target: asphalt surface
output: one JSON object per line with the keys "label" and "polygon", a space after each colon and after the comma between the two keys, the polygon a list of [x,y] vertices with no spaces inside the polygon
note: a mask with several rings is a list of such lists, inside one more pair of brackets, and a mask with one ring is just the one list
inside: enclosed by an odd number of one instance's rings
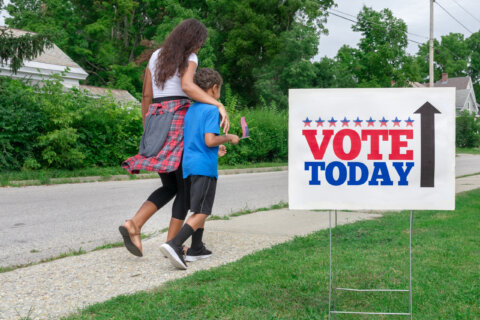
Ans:
{"label": "asphalt surface", "polygon": [[[152,191],[161,186],[160,179],[102,182],[14,188],[0,188],[0,266],[16,265],[39,261],[46,258],[53,257],[65,252],[82,249],[87,251],[102,245],[121,241],[117,228],[124,220],[133,216],[139,207]],[[288,202],[287,171],[256,173],[220,176],[217,188],[217,194],[213,211],[214,215],[223,216],[240,210],[267,207],[281,201]],[[456,161],[456,177],[480,172],[480,155],[459,155]],[[168,226],[171,212],[171,204],[169,204],[154,215],[143,228],[143,233],[155,233]]]}
{"label": "asphalt surface", "polygon": [[[151,192],[162,185],[159,179],[87,183],[44,186],[36,186],[17,188],[0,188],[0,267],[35,262],[73,250],[91,250],[101,245],[122,241],[117,227],[126,219],[132,217]],[[241,210],[268,207],[281,201],[287,202],[287,171],[276,171],[278,172],[255,173],[219,176],[216,199],[213,210],[214,215],[222,216]],[[143,233],[153,233],[167,227],[171,216],[171,202],[155,214],[142,229]]]}

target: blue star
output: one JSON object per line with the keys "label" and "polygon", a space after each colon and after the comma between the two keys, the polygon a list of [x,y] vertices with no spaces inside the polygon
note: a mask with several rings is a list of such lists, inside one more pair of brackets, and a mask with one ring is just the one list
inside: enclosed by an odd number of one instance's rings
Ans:
{"label": "blue star", "polygon": [[377,120],[373,120],[371,116],[370,119],[365,121],[368,123],[368,127],[373,126],[374,126],[374,122]]}
{"label": "blue star", "polygon": [[407,126],[409,126],[413,127],[413,122],[415,121],[409,118],[411,117],[408,117],[408,120],[404,120],[406,123],[407,121]]}
{"label": "blue star", "polygon": [[387,126],[387,122],[390,120],[386,120],[385,117],[382,117],[382,120],[380,120],[381,124],[380,126],[385,126],[386,127]]}
{"label": "blue star", "polygon": [[304,121],[303,119],[304,124],[304,128],[305,127],[309,126],[310,128],[310,122],[311,124],[312,120],[309,120],[308,116]]}
{"label": "blue star", "polygon": [[355,127],[360,126],[362,125],[360,124],[364,121],[362,119],[361,121],[357,115],[357,119],[352,121],[355,123]]}
{"label": "blue star", "polygon": [[348,128],[348,123],[351,121],[346,119],[348,118],[344,117],[344,118],[345,119],[341,120],[342,124],[342,127],[347,126]]}
{"label": "blue star", "polygon": [[334,126],[335,128],[337,120],[335,120],[332,116],[331,120],[327,121],[330,123],[330,127]]}
{"label": "blue star", "polygon": [[394,128],[396,126],[400,126],[401,120],[397,119],[399,118],[397,117],[394,118],[396,119],[391,121],[394,122]]}
{"label": "blue star", "polygon": [[317,127],[320,126],[324,127],[323,126],[323,122],[324,124],[325,120],[322,120],[320,116],[318,119],[319,120],[314,121],[317,123]]}

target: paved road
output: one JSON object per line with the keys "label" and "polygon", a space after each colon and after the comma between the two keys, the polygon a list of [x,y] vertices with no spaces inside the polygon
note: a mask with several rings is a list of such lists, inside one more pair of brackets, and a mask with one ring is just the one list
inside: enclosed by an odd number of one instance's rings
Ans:
{"label": "paved road", "polygon": [[461,176],[469,174],[478,173],[480,173],[480,155],[461,154],[456,157],[456,177]]}
{"label": "paved road", "polygon": [[[132,216],[151,192],[162,185],[159,179],[150,179],[114,182],[103,182],[17,188],[0,188],[0,266],[15,265],[36,261],[65,252],[79,249],[90,250],[103,244],[121,241],[117,228],[124,220]],[[221,216],[247,208],[251,209],[270,206],[281,201],[287,202],[287,171],[281,172],[256,173],[220,176],[217,189],[217,195],[212,214]],[[148,233],[160,230],[168,226],[171,212],[171,203],[163,208],[145,225],[143,232]]]}
{"label": "paved road", "polygon": [[[116,227],[132,215],[151,192],[162,184],[157,179],[114,182],[104,182],[16,188],[0,188],[0,266],[21,264],[55,256],[63,252],[80,249],[89,250],[106,243],[117,242],[121,240]],[[280,172],[245,174],[220,176],[214,210],[214,215],[224,215],[247,208],[251,209],[270,206],[281,201],[288,202],[287,181],[287,171]],[[457,157],[456,176],[480,172],[480,155],[461,155]],[[160,230],[169,224],[171,206],[168,205],[157,213],[146,225],[143,231],[149,233]]]}

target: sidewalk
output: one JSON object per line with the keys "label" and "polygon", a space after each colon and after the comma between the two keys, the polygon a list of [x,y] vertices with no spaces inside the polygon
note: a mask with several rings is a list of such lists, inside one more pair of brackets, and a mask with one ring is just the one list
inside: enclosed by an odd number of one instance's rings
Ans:
{"label": "sidewalk", "polygon": [[[205,241],[214,253],[210,259],[189,263],[188,271],[181,271],[173,268],[161,254],[158,248],[165,240],[165,234],[143,241],[145,257],[138,258],[131,255],[123,248],[110,249],[92,252],[84,255],[62,259],[0,274],[1,289],[0,294],[0,319],[17,319],[28,316],[32,319],[56,319],[91,304],[107,300],[118,295],[129,294],[142,290],[150,290],[170,280],[183,277],[199,270],[207,269],[237,260],[246,255],[289,240],[296,236],[302,236],[321,229],[327,229],[329,225],[328,212],[296,211],[283,209],[255,213],[225,220],[209,221],[205,235]],[[338,218],[338,224],[352,223],[356,221],[379,218],[382,214],[362,212],[340,212]],[[456,179],[457,192],[472,190],[480,187],[480,175]]]}

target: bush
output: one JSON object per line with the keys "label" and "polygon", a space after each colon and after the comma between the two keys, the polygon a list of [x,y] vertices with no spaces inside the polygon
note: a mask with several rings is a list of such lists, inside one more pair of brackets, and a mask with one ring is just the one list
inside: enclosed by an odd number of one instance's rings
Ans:
{"label": "bush", "polygon": [[[143,131],[141,112],[138,106],[120,106],[110,97],[94,98],[77,89],[72,89],[64,92],[59,78],[49,81],[44,81],[41,86],[28,84],[18,80],[0,77],[0,151],[0,171],[11,170],[33,170],[46,168],[71,169],[100,166],[119,166],[123,160],[136,154]],[[269,105],[262,99],[262,105],[255,110],[241,106],[239,100],[226,85],[224,101],[228,111],[231,123],[231,133],[241,135],[240,117],[245,116],[248,123],[251,137],[240,142],[237,146],[229,145],[227,155],[219,160],[222,164],[232,165],[254,162],[285,161],[287,157],[288,119],[286,110],[279,110],[273,102]]]}
{"label": "bush", "polygon": [[26,160],[30,159],[28,163],[32,163],[31,159],[38,158],[37,139],[44,131],[45,115],[38,106],[38,98],[33,87],[28,86],[20,81],[8,79],[4,77],[0,77],[0,169],[20,169]]}
{"label": "bush", "polygon": [[118,166],[123,160],[137,152],[141,135],[143,131],[140,108],[132,106],[120,106],[110,97],[94,98],[76,88],[63,93],[60,78],[50,81],[44,81],[41,86],[29,85],[18,80],[0,77],[0,125],[2,129],[0,133],[0,147],[3,151],[0,156],[0,170],[7,170],[51,168],[70,169],[97,166]]}
{"label": "bush", "polygon": [[241,136],[242,132],[240,124],[240,118],[244,116],[248,124],[250,134],[250,138],[242,140],[238,145],[227,145],[227,154],[218,161],[222,164],[233,165],[254,162],[287,161],[288,152],[288,115],[286,110],[279,110],[274,103],[269,105],[262,99],[263,106],[257,109],[241,108],[238,104],[238,100],[229,93],[227,88],[225,100],[231,123],[231,127],[230,132]]}
{"label": "bush", "polygon": [[456,146],[463,148],[474,148],[480,146],[480,120],[475,118],[475,116],[470,114],[468,111],[463,111],[456,119]]}

